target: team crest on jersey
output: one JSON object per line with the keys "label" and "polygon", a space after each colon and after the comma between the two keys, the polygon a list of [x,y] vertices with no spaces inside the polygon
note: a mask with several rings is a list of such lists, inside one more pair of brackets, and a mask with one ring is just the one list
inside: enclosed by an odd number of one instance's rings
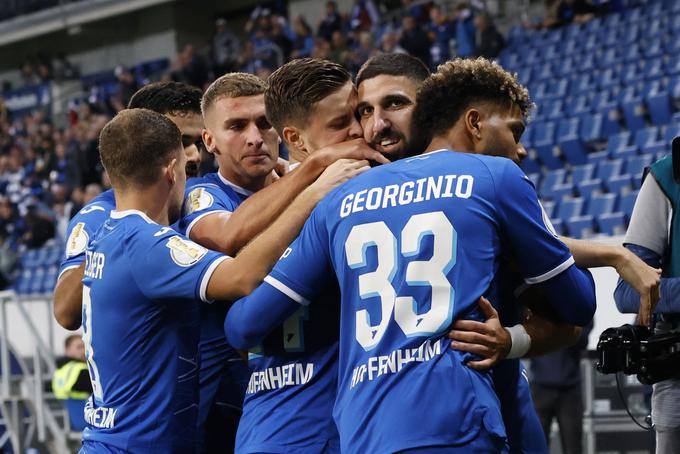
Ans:
{"label": "team crest on jersey", "polygon": [[85,229],[85,222],[78,222],[75,226],[70,235],[67,241],[66,252],[66,257],[72,257],[82,253],[85,251],[89,241],[89,236]]}
{"label": "team crest on jersey", "polygon": [[171,259],[179,266],[186,267],[193,265],[202,259],[206,254],[208,250],[205,248],[191,241],[183,239],[178,236],[173,236],[167,240],[166,246],[170,249]]}
{"label": "team crest on jersey", "polygon": [[213,205],[214,201],[213,196],[203,188],[198,187],[200,188],[196,188],[190,192],[187,198],[185,206],[185,215],[189,215],[197,211],[203,210],[208,208]]}

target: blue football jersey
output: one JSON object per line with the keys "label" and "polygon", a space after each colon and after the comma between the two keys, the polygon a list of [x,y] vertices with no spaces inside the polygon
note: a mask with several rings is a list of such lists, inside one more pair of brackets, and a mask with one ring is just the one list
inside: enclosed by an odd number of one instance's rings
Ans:
{"label": "blue football jersey", "polygon": [[267,278],[266,283],[302,305],[309,304],[335,273],[341,288],[341,316],[338,391],[334,411],[343,453],[392,452],[423,446],[464,444],[473,441],[482,427],[498,439],[506,436],[490,373],[479,373],[463,365],[470,356],[450,349],[444,335],[456,318],[483,319],[475,301],[488,290],[503,252],[515,258],[528,283],[537,283],[549,279],[574,264],[568,248],[552,234],[543,220],[534,187],[516,165],[507,159],[449,152],[442,150],[375,168],[339,187],[317,206],[300,235]]}
{"label": "blue football jersey", "polygon": [[[259,347],[249,353],[250,378],[246,392],[242,415],[237,434],[236,453],[326,453],[339,452],[338,433],[332,415],[336,395],[340,305],[340,293],[336,282],[332,282],[316,298],[316,302],[309,306],[300,308],[280,326],[267,336]],[[306,269],[302,268],[298,271],[303,274]]]}
{"label": "blue football jersey", "polygon": [[[543,429],[536,413],[526,370],[520,359],[505,359],[493,367],[493,376],[494,386],[499,399],[510,450],[510,454],[548,454],[548,448]],[[512,326],[522,322],[522,308],[517,302],[514,294],[517,289],[524,284],[522,276],[517,272],[512,270],[508,261],[503,260],[493,281],[488,297],[492,301],[497,302],[500,319],[504,326]]]}
{"label": "blue football jersey", "polygon": [[85,250],[90,240],[94,235],[102,224],[109,218],[109,213],[115,209],[115,200],[113,190],[107,190],[96,197],[85,206],[73,217],[69,223],[66,234],[66,241],[64,257],[60,265],[59,275],[69,269],[78,267],[85,259]]}
{"label": "blue football jersey", "polygon": [[[236,350],[227,343],[224,333],[223,324],[228,305],[203,305],[201,312],[201,325],[199,346],[200,368],[199,374],[200,386],[200,404],[198,420],[199,428],[202,431],[211,409],[216,404],[226,410],[239,412],[243,404],[243,398],[248,379],[248,368]],[[197,221],[207,215],[220,212],[231,213],[253,193],[231,183],[216,172],[197,178],[190,179],[187,183],[183,208],[183,214],[176,227],[178,231],[190,237],[191,230]]]}
{"label": "blue football jersey", "polygon": [[109,218],[98,231],[86,251],[86,264],[83,282],[83,336],[93,389],[93,402],[85,409],[86,427],[83,440],[92,440],[133,452],[155,453],[194,452],[196,445],[196,425],[198,398],[197,353],[200,300],[205,301],[208,282],[215,269],[225,256],[208,250],[190,241],[170,228],[156,224],[140,211],[129,210],[122,212],[112,211]]}

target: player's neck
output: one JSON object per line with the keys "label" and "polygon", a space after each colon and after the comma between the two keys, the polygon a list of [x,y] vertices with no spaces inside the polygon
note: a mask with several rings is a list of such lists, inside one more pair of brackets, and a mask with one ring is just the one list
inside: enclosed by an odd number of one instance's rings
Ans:
{"label": "player's neck", "polygon": [[298,164],[302,162],[306,159],[310,152],[298,150],[293,148],[292,147],[289,151],[289,161],[291,164],[294,163],[298,163]]}
{"label": "player's neck", "polygon": [[262,189],[266,186],[268,174],[260,177],[243,176],[234,172],[230,172],[226,169],[220,167],[218,171],[221,176],[226,180],[235,185],[248,191],[256,192]]}
{"label": "player's neck", "polygon": [[470,144],[456,131],[456,127],[451,129],[444,135],[435,136],[426,149],[425,152],[429,152],[438,150],[445,149],[463,152],[470,152]]}
{"label": "player's neck", "polygon": [[[149,190],[141,191],[127,191],[123,192],[119,191],[114,192],[116,203],[116,211],[122,211],[135,210],[140,211],[147,215],[151,220],[161,225],[169,225],[168,206],[169,199],[166,194],[165,198],[154,189],[149,188]],[[164,204],[159,204],[159,200],[165,200]]]}

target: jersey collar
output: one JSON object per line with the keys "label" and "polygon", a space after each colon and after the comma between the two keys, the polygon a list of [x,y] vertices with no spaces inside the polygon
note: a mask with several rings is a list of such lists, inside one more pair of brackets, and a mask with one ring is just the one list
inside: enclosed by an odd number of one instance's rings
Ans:
{"label": "jersey collar", "polygon": [[253,194],[253,192],[236,185],[225,178],[224,178],[218,170],[217,174],[220,180],[226,185],[230,187],[235,191],[240,194],[245,196],[248,197]]}
{"label": "jersey collar", "polygon": [[132,209],[123,211],[111,210],[110,217],[114,219],[121,219],[128,216],[133,215],[137,215],[141,217],[149,224],[157,224],[149,218],[144,212],[137,210]]}

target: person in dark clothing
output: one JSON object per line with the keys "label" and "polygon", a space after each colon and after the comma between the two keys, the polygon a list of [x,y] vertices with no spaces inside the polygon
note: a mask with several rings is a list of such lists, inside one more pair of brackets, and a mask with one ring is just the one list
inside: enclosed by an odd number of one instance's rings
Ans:
{"label": "person in dark clothing", "polygon": [[592,19],[595,13],[597,13],[597,8],[587,0],[562,0],[557,10],[557,19],[559,24],[564,25],[574,22],[579,23],[587,22],[588,20]]}
{"label": "person in dark clothing", "polygon": [[481,56],[487,58],[492,59],[498,56],[501,51],[505,46],[505,39],[497,29],[490,16],[487,13],[483,12],[475,16],[474,22],[477,33],[477,45],[476,52],[477,56]]}
{"label": "person in dark clothing", "polygon": [[431,63],[430,47],[431,43],[426,33],[416,21],[414,17],[407,14],[403,19],[402,23],[403,27],[401,37],[399,41],[399,45],[414,57],[418,58],[429,67]]}
{"label": "person in dark clothing", "polygon": [[563,454],[577,454],[582,452],[583,402],[580,366],[581,353],[587,348],[588,337],[593,327],[592,323],[583,328],[578,342],[574,345],[565,349],[539,357],[532,358],[531,363],[532,382],[531,387],[536,411],[540,420],[549,445],[550,432],[553,419],[557,417]]}
{"label": "person in dark clothing", "polygon": [[342,22],[341,17],[337,10],[337,5],[335,1],[328,1],[326,4],[326,14],[319,22],[317,35],[330,42],[335,31],[340,31],[342,27]]}

